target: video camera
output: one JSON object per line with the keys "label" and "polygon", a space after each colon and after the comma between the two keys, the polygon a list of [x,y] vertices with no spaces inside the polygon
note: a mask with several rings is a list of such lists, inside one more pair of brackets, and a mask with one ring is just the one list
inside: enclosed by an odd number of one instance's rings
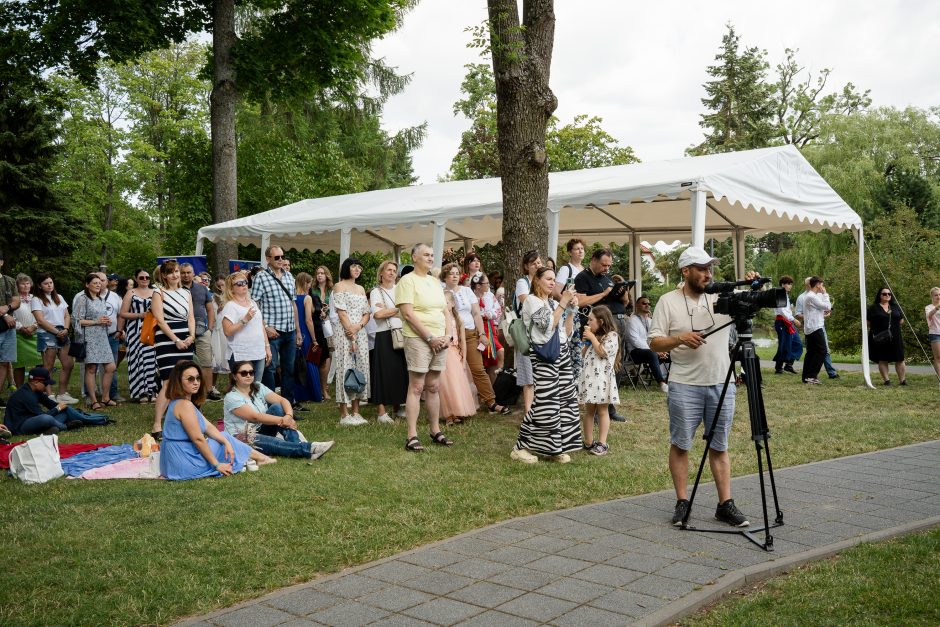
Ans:
{"label": "video camera", "polygon": [[[762,285],[771,282],[770,277],[732,282],[714,282],[705,287],[705,293],[720,295],[714,305],[714,312],[727,315],[735,318],[753,318],[760,308],[773,308],[786,306],[787,297],[785,288],[774,288],[766,290],[761,289]],[[740,287],[750,287],[750,291],[734,291]]]}

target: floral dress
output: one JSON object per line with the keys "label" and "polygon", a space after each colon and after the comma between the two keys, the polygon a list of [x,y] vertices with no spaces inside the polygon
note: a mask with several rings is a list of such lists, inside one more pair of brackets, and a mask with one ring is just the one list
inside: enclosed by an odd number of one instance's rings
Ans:
{"label": "floral dress", "polygon": [[578,394],[581,404],[619,404],[619,394],[614,367],[619,344],[619,337],[617,333],[611,331],[606,334],[601,342],[603,348],[608,357],[602,359],[590,343],[585,347],[583,358],[583,365],[578,382]]}
{"label": "floral dress", "polygon": [[[353,400],[367,401],[370,395],[369,366],[369,349],[368,334],[364,326],[356,333],[356,353],[351,352],[351,343],[340,324],[334,331],[333,367],[335,371],[336,388],[335,399],[338,404],[346,404]],[[332,295],[333,307],[338,311],[344,311],[351,322],[358,323],[364,314],[370,312],[370,303],[365,295],[334,291]],[[344,387],[345,374],[347,370],[354,367],[364,374],[366,382],[364,390],[357,394],[349,394]]]}

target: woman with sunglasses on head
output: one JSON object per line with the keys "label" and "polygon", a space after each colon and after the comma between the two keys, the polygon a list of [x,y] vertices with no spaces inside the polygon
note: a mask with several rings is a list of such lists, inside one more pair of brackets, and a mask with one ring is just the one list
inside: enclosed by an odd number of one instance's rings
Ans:
{"label": "woman with sunglasses on head", "polygon": [[889,363],[894,362],[900,385],[906,386],[906,371],[903,339],[901,333],[901,324],[904,318],[901,310],[894,298],[891,289],[886,286],[878,290],[874,303],[867,310],[869,353],[869,359],[878,363],[879,371],[886,386],[891,384],[889,376]]}
{"label": "woman with sunglasses on head", "polygon": [[224,429],[237,439],[270,456],[296,457],[318,459],[333,446],[334,442],[302,442],[297,427],[290,402],[266,387],[257,380],[254,364],[250,361],[235,361],[231,374],[231,388],[224,398]]}
{"label": "woman with sunglasses on head", "polygon": [[148,271],[138,267],[133,274],[134,287],[125,294],[119,316],[118,329],[125,331],[127,354],[129,387],[131,399],[140,403],[152,403],[158,393],[156,381],[154,376],[156,369],[156,354],[153,346],[144,345],[140,342],[143,320],[151,305],[153,292]]}
{"label": "woman with sunglasses on head", "polygon": [[249,295],[249,284],[247,276],[243,271],[231,273],[226,279],[223,295],[223,305],[219,315],[222,320],[222,330],[228,340],[226,357],[231,372],[237,361],[250,361],[257,373],[263,372],[265,365],[270,362],[272,355],[259,306]]}
{"label": "woman with sunglasses on head", "polygon": [[201,368],[191,360],[183,360],[176,363],[169,374],[164,389],[168,404],[164,425],[163,441],[160,452],[160,474],[169,480],[186,480],[210,477],[229,476],[243,470],[251,459],[259,466],[277,461],[259,452],[225,432],[220,432],[211,422],[206,420],[199,408],[205,400],[207,392],[207,382],[202,381]]}

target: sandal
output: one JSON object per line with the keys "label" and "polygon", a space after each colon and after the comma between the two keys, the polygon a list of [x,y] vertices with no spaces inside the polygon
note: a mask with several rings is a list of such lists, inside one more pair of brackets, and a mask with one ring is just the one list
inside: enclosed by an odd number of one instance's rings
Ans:
{"label": "sandal", "polygon": [[416,435],[406,439],[405,450],[412,452],[421,452],[425,450]]}
{"label": "sandal", "polygon": [[901,386],[907,386],[907,383],[905,378],[904,380],[900,381],[899,384]]}
{"label": "sandal", "polygon": [[90,407],[91,410],[97,411],[105,409],[106,407],[103,403],[95,401]]}
{"label": "sandal", "polygon": [[117,407],[118,403],[112,399],[108,399],[108,400],[102,402],[105,407]]}
{"label": "sandal", "polygon": [[451,446],[455,443],[449,439],[442,433],[444,432],[438,431],[440,432],[428,434],[433,443],[443,446]]}
{"label": "sandal", "polygon": [[494,403],[487,408],[491,413],[495,413],[503,415],[507,415],[511,413],[511,409],[506,406],[501,406],[494,402]]}

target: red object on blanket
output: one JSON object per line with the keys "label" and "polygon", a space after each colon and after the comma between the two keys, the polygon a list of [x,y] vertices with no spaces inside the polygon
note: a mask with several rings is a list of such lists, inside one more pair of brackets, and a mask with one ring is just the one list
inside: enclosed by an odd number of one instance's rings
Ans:
{"label": "red object on blanket", "polygon": [[[111,446],[113,444],[105,443],[100,444],[59,444],[60,459],[64,459],[76,455],[80,453],[99,449]],[[16,442],[18,443],[0,445],[0,469],[10,469],[9,459],[13,448],[24,442]]]}

